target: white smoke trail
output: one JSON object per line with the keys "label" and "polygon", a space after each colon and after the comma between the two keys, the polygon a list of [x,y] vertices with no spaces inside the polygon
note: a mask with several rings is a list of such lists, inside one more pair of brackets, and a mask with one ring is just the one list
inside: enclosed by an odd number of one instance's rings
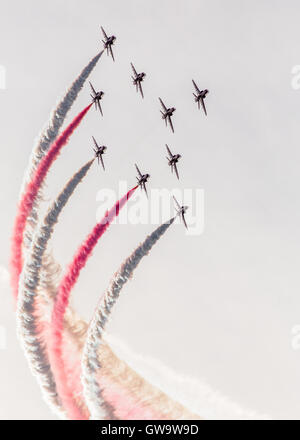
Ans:
{"label": "white smoke trail", "polygon": [[82,379],[85,399],[89,409],[92,419],[103,419],[103,399],[101,387],[100,387],[97,374],[101,368],[101,363],[98,356],[99,347],[103,343],[102,339],[105,326],[122,288],[132,275],[142,258],[146,255],[174,221],[175,217],[169,221],[161,225],[151,234],[146,239],[125,261],[115,275],[109,287],[101,299],[89,327],[85,344],[83,349],[82,362]]}
{"label": "white smoke trail", "polygon": [[[105,402],[104,406],[108,419],[112,421],[115,417],[123,419],[122,414],[120,414],[120,406],[115,407],[115,399],[112,397],[110,384],[116,389],[125,390],[140,406],[143,414],[150,412],[163,414],[165,419],[172,417],[177,418],[194,419],[195,415],[182,406],[183,405],[173,400],[165,393],[161,391],[161,387],[155,387],[146,380],[125,362],[117,357],[106,342],[102,340],[101,348],[98,354],[99,360],[101,364],[101,369],[98,373],[98,377],[101,383],[105,382]],[[80,371],[78,367],[88,328],[88,324],[79,317],[76,312],[69,307],[66,311],[64,329],[65,353],[65,360],[72,377],[79,377]],[[44,255],[43,262],[40,272],[39,298],[38,305],[39,308],[44,307],[37,312],[42,316],[49,315],[49,306],[52,307],[52,300],[56,297],[60,274],[58,265],[53,260],[48,253]],[[46,308],[40,301],[42,298],[46,303]],[[81,398],[77,402],[82,403],[81,396],[77,396]],[[47,331],[47,322],[44,330]],[[47,332],[44,337],[47,338]]]}
{"label": "white smoke trail", "polygon": [[[52,113],[50,120],[38,139],[35,147],[32,152],[27,171],[24,178],[23,185],[23,189],[34,172],[39,161],[56,138],[69,109],[70,109],[85,81],[97,63],[103,52],[100,52],[84,69],[67,92],[65,96],[58,104]],[[118,373],[121,368],[127,378],[123,380],[123,384],[130,386],[134,383],[144,384],[143,392],[149,391],[153,397],[153,392],[152,388],[145,380],[140,377],[131,369],[127,367],[125,363],[118,360],[107,344],[104,343],[102,347],[101,358],[103,365],[102,371],[105,370],[105,374],[119,380]],[[60,267],[55,261],[51,254],[48,252],[44,254],[42,267],[40,269],[41,282],[39,287],[44,299],[48,305],[55,296],[57,291],[57,277]],[[78,356],[84,341],[87,325],[71,308],[68,308],[65,318],[66,332],[73,342],[75,347],[78,346]],[[38,218],[39,201],[42,199],[42,191],[40,191],[33,210],[28,220],[28,226],[24,245],[25,249],[30,247],[34,230],[37,224]],[[157,395],[160,395],[157,389]]]}
{"label": "white smoke trail", "polygon": [[136,373],[141,375],[151,382],[152,385],[166,393],[170,398],[178,401],[192,412],[199,415],[206,420],[243,420],[270,419],[271,417],[266,414],[259,414],[255,411],[244,408],[240,405],[218,391],[213,389],[206,381],[179,374],[152,357],[134,353],[125,343],[114,336],[106,334],[105,338],[118,357],[127,363]]}
{"label": "white smoke trail", "polygon": [[[86,66],[72,84],[63,97],[52,111],[48,123],[39,136],[33,149],[30,157],[28,166],[24,176],[23,182],[21,187],[20,198],[27,184],[30,180],[36,169],[41,159],[58,136],[59,131],[63,124],[69,111],[90,74],[96,65],[103,52],[102,50]],[[36,198],[31,214],[27,219],[28,225],[25,236],[24,243],[25,249],[29,248],[33,234],[33,230],[38,221],[38,215],[39,203],[43,197],[41,188]]]}
{"label": "white smoke trail", "polygon": [[[147,404],[155,410],[171,419],[264,419],[269,417],[243,408],[218,392],[213,390],[210,386],[203,382],[177,374],[155,360],[136,355],[125,348],[111,336],[105,335],[105,327],[114,306],[124,285],[130,278],[141,260],[145,256],[173,222],[174,217],[170,222],[162,225],[153,232],[132,254],[122,265],[114,277],[109,287],[100,301],[89,327],[83,351],[82,362],[82,380],[84,388],[84,394],[92,419],[101,419],[102,415],[103,390],[99,384],[100,374],[105,374],[107,359],[102,359],[105,363],[101,364],[101,352],[105,346],[104,337],[117,353],[118,365],[122,367],[122,361],[126,366],[126,377],[130,375],[131,369],[137,377],[147,378],[152,387],[148,387],[144,379],[140,382],[136,382],[135,378],[127,388],[130,390],[131,395],[135,394],[141,404]],[[113,382],[122,385],[122,381],[118,381],[111,370]],[[119,366],[119,374],[124,378],[123,370]]]}
{"label": "white smoke trail", "polygon": [[[152,411],[165,414],[165,418],[169,419],[168,407],[172,409],[172,415],[176,413],[180,415],[184,414],[186,419],[194,418],[193,414],[185,409],[182,405],[173,400],[158,387],[156,388],[146,380],[125,362],[118,358],[107,343],[103,340],[98,355],[101,365],[101,370],[97,373],[101,384],[104,378],[106,387],[105,404],[104,406],[109,420],[117,418],[124,419],[120,413],[120,407],[115,407],[114,403],[115,399],[112,397],[110,384],[116,389],[125,390],[133,399],[141,404],[145,412],[142,414]],[[64,360],[70,374],[76,381],[80,376],[81,370],[80,365],[82,349],[84,345],[88,327],[88,323],[83,320],[70,306],[66,311],[64,322]],[[39,298],[46,302],[46,307],[39,302],[39,307],[44,306],[40,313],[42,316],[49,315],[49,306],[52,307],[52,301],[56,296],[59,283],[59,269],[47,253],[47,259],[43,258],[43,265],[41,269],[41,279],[39,291]],[[78,384],[74,388],[78,389]]]}
{"label": "white smoke trail", "polygon": [[26,184],[35,171],[38,164],[58,135],[59,131],[63,124],[68,113],[85,83],[85,82],[96,65],[103,52],[103,50],[94,57],[82,71],[72,84],[63,97],[52,111],[48,122],[46,126],[42,131],[38,138],[36,145],[33,150],[30,157],[28,167],[26,171],[23,186]]}
{"label": "white smoke trail", "polygon": [[93,159],[86,164],[71,178],[50,208],[35,235],[30,249],[26,258],[20,282],[20,294],[18,300],[17,317],[18,333],[31,369],[40,384],[45,400],[49,403],[52,409],[61,416],[64,415],[60,400],[57,394],[55,384],[48,359],[45,344],[42,337],[42,330],[39,325],[39,320],[36,314],[35,302],[38,290],[40,279],[40,272],[47,245],[52,235],[54,227],[62,210],[78,185],[87,173],[95,159]]}

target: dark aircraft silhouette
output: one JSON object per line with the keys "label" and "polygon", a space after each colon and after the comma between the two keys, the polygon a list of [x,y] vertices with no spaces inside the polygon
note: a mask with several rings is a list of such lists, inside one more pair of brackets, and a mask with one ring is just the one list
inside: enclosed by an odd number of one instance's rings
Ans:
{"label": "dark aircraft silhouette", "polygon": [[99,164],[101,160],[101,162],[103,169],[104,171],[105,169],[105,168],[102,156],[105,152],[107,148],[107,147],[103,145],[104,146],[99,146],[94,137],[92,136],[95,146],[93,149],[93,150],[95,153],[95,157],[96,157],[98,161],[98,165]]}
{"label": "dark aircraft silhouette", "polygon": [[139,169],[137,165],[135,163],[135,166],[139,176],[137,177],[138,185],[139,187],[140,185],[141,190],[144,190],[146,194],[147,198],[148,196],[147,190],[146,188],[146,184],[149,178],[150,178],[150,174],[142,174]]}
{"label": "dark aircraft silhouette", "polygon": [[163,110],[162,112],[161,110],[162,118],[163,119],[164,119],[167,126],[167,123],[168,121],[171,128],[173,133],[174,133],[174,130],[172,122],[171,117],[176,109],[174,107],[168,108],[166,107],[161,98],[159,98],[159,100],[162,106]]}
{"label": "dark aircraft silhouette", "polygon": [[93,101],[95,104],[96,111],[98,107],[99,109],[99,110],[102,116],[103,116],[102,108],[100,102],[104,94],[104,92],[102,91],[96,92],[90,81],[89,83],[92,90],[92,94],[90,95],[93,100]]}
{"label": "dark aircraft silhouette", "polygon": [[133,69],[134,76],[132,76],[133,83],[136,87],[136,90],[137,92],[140,91],[142,97],[144,98],[143,92],[142,88],[141,83],[144,79],[146,75],[147,74],[143,72],[139,73],[138,74],[133,64],[131,62],[132,71]]}
{"label": "dark aircraft silhouette", "polygon": [[101,25],[101,28],[104,38],[102,41],[104,45],[104,49],[108,50],[107,51],[107,55],[111,54],[113,61],[115,61],[112,49],[112,45],[113,45],[116,39],[116,38],[114,35],[110,36],[109,38]]}
{"label": "dark aircraft silhouette", "polygon": [[172,154],[167,144],[166,143],[166,147],[169,157],[166,157],[168,161],[169,166],[171,166],[171,168],[172,174],[174,170],[175,172],[175,173],[178,179],[179,179],[178,169],[177,168],[177,164],[182,155],[178,154]]}
{"label": "dark aircraft silhouette", "polygon": [[204,100],[206,97],[207,93],[209,93],[209,90],[206,89],[202,90],[199,89],[194,80],[192,80],[194,86],[197,94],[193,93],[195,99],[195,103],[196,101],[198,105],[198,109],[200,109],[200,102],[202,106],[204,112],[206,116],[207,114],[205,105]]}
{"label": "dark aircraft silhouette", "polygon": [[187,229],[188,229],[187,224],[185,218],[185,214],[188,208],[188,206],[180,206],[180,205],[174,195],[173,198],[176,204],[177,210],[177,216],[178,214],[181,218],[186,228]]}

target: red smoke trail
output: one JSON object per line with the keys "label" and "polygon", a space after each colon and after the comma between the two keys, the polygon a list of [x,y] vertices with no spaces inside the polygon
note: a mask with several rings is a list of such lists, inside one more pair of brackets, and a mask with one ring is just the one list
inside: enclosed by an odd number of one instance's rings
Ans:
{"label": "red smoke trail", "polygon": [[60,284],[54,304],[52,315],[50,347],[49,355],[58,393],[62,401],[64,407],[70,419],[86,419],[86,415],[80,409],[76,404],[73,398],[72,391],[68,385],[68,380],[63,359],[63,352],[62,348],[64,320],[64,315],[69,303],[69,299],[71,291],[79,277],[81,269],[84,267],[98,241],[111,223],[118,215],[121,208],[125,205],[127,201],[132,195],[138,186],[133,188],[115,204],[111,210],[107,212],[103,219],[97,224],[79,248],[74,258]]}
{"label": "red smoke trail", "polygon": [[59,154],[62,147],[67,144],[69,138],[80,123],[92,105],[94,103],[90,103],[84,110],[79,113],[69,125],[61,134],[52,145],[47,153],[40,162],[31,180],[27,185],[18,206],[16,219],[15,220],[12,239],[11,256],[10,268],[11,272],[11,283],[15,299],[17,299],[18,293],[18,285],[23,263],[22,258],[22,245],[27,218],[30,214],[37,194],[52,164]]}

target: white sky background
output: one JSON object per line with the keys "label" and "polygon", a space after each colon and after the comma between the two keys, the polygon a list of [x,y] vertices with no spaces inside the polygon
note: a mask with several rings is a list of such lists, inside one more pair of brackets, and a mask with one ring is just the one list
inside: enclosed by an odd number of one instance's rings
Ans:
{"label": "white sky background", "polygon": [[[57,99],[89,60],[101,47],[100,25],[117,36],[115,51],[116,63],[104,55],[91,77],[93,84],[106,92],[103,102],[104,118],[91,111],[55,165],[48,181],[48,197],[53,197],[76,169],[91,157],[91,134],[108,146],[105,175],[97,166],[92,170],[63,214],[53,242],[56,257],[63,265],[69,262],[77,246],[94,225],[97,207],[96,194],[102,188],[117,189],[119,180],[127,180],[131,186],[135,179],[134,161],[151,174],[151,188],[176,188],[178,184],[166,166],[164,144],[168,143],[174,151],[182,153],[179,188],[203,188],[205,192],[205,230],[202,236],[186,237],[182,226],[175,225],[140,266],[133,280],[124,290],[108,328],[135,351],[158,359],[179,373],[206,379],[211,386],[245,406],[276,418],[300,418],[300,352],[291,348],[291,329],[300,322],[299,265],[300,234],[299,178],[299,120],[300,92],[291,87],[291,68],[300,63],[300,6],[298,1],[132,1],[9,1],[0,0],[0,62],[7,70],[7,90],[0,90],[0,143],[2,151],[0,166],[1,230],[0,265],[8,266],[9,242],[19,189],[34,139],[47,119]],[[0,418],[48,418],[52,416],[44,403],[16,340],[13,308],[8,287],[1,289],[0,324],[7,329],[7,348],[0,351]],[[125,256],[153,229],[152,225],[127,226],[116,225],[105,235],[83,273],[73,295],[75,306],[88,320],[101,293]],[[174,119],[175,135],[165,128],[159,113],[158,95],[177,108]],[[191,78],[210,91],[207,100],[208,118],[204,117],[193,102]],[[147,74],[144,85],[145,101],[140,99],[131,83],[130,61]],[[75,105],[70,119],[89,102],[89,90],[86,86]]]}

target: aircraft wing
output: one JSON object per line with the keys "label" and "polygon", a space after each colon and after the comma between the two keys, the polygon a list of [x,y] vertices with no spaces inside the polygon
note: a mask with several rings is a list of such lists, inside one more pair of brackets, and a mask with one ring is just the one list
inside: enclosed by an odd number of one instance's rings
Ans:
{"label": "aircraft wing", "polygon": [[106,39],[107,41],[108,37],[102,26],[101,25],[101,29],[105,39]]}
{"label": "aircraft wing", "polygon": [[148,199],[148,194],[147,190],[146,185],[147,184],[143,183],[143,188],[146,194],[146,195]]}
{"label": "aircraft wing", "polygon": [[95,96],[96,94],[96,92],[92,84],[91,83],[90,81],[89,83],[91,88],[94,94]]}
{"label": "aircraft wing", "polygon": [[100,158],[103,169],[105,172],[105,168],[103,158],[101,154],[100,157]]}
{"label": "aircraft wing", "polygon": [[188,228],[185,218],[184,214],[182,214],[182,219],[184,224],[186,228],[187,230]]}
{"label": "aircraft wing", "polygon": [[173,133],[174,133],[174,129],[172,121],[170,116],[168,116],[168,120]]}
{"label": "aircraft wing", "polygon": [[97,149],[98,147],[99,149],[99,147],[93,135],[92,138]]}
{"label": "aircraft wing", "polygon": [[165,112],[167,111],[167,109],[163,102],[161,98],[159,98],[159,100]]}
{"label": "aircraft wing", "polygon": [[95,100],[93,95],[91,94],[90,93],[91,99],[92,97],[93,103],[95,104],[95,108],[97,111],[97,101]]}
{"label": "aircraft wing", "polygon": [[166,143],[166,148],[171,159],[172,159],[173,156],[167,144]]}
{"label": "aircraft wing", "polygon": [[103,113],[101,105],[99,101],[96,103],[98,103],[98,107],[102,116],[103,116]]}
{"label": "aircraft wing", "polygon": [[134,75],[137,77],[137,75],[138,75],[134,66],[132,62],[131,65]]}
{"label": "aircraft wing", "polygon": [[201,104],[205,114],[206,116],[207,114],[205,105],[204,100],[203,98],[200,98]]}
{"label": "aircraft wing", "polygon": [[115,61],[113,51],[111,46],[109,44],[109,51],[112,57],[113,61]]}
{"label": "aircraft wing", "polygon": [[138,85],[142,98],[144,98],[144,96],[142,88],[141,82],[139,82]]}
{"label": "aircraft wing", "polygon": [[200,91],[194,80],[192,80],[194,87],[197,93],[200,94]]}
{"label": "aircraft wing", "polygon": [[176,204],[178,209],[179,209],[180,211],[181,207],[178,202],[174,195],[173,194],[173,198],[175,202],[175,204]]}
{"label": "aircraft wing", "polygon": [[175,162],[174,167],[174,169],[178,180],[179,180],[179,176],[177,166]]}
{"label": "aircraft wing", "polygon": [[136,163],[135,165],[136,169],[140,177],[142,177],[142,175]]}

